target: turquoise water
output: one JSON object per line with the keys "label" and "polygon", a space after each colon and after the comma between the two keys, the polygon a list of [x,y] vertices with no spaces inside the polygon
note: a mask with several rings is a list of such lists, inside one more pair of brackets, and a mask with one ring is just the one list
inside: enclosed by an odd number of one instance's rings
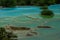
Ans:
{"label": "turquoise water", "polygon": [[[42,22],[43,24],[46,19],[44,19],[41,17],[39,15],[41,11],[40,7],[32,6],[23,6],[25,7],[21,6],[20,7],[14,8],[1,8],[0,11],[0,27],[3,27],[7,25],[8,24],[19,27],[21,26],[28,27],[32,27],[33,28],[38,26],[41,25]],[[60,4],[58,5],[53,5],[49,6],[49,9],[53,11],[55,15],[54,18],[49,19],[49,21],[43,25],[53,26],[52,27],[51,29],[38,29],[37,31],[40,35],[35,37],[31,37],[27,38],[28,37],[24,38],[20,38],[19,40],[60,40]],[[32,18],[28,18],[27,16],[32,17]],[[35,19],[32,19],[33,17]],[[37,19],[37,20],[36,21],[36,19]]]}
{"label": "turquoise water", "polygon": [[[35,14],[36,13],[37,14],[41,12],[41,11],[40,7],[30,6],[24,6],[22,7],[23,6],[16,8],[1,8],[0,11],[0,17],[9,16],[17,16],[18,15],[19,16],[23,14]],[[49,9],[53,11],[54,13],[59,14],[60,12],[60,4],[58,5],[53,5],[49,6]]]}

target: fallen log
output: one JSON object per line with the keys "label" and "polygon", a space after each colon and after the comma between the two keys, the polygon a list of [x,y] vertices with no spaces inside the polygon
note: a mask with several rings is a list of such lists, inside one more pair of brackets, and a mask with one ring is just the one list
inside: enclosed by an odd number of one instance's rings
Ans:
{"label": "fallen log", "polygon": [[49,26],[37,26],[37,28],[52,28]]}

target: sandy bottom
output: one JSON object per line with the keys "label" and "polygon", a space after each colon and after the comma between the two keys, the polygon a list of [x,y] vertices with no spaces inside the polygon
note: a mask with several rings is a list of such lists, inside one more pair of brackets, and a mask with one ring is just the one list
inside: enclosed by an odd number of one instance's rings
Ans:
{"label": "sandy bottom", "polygon": [[[39,28],[36,30],[35,31],[40,34],[37,36],[36,36],[32,37],[34,36],[30,37],[24,36],[22,35],[18,37],[18,40],[60,40],[60,15],[55,15],[54,18],[50,19],[49,20],[48,22],[43,25],[47,25],[53,27],[48,29],[46,28],[40,28],[42,29]],[[38,26],[39,26],[43,23],[45,23],[43,22],[47,20],[42,18],[43,17],[38,16],[38,14],[33,14],[35,15],[31,14],[29,15],[27,14],[25,15],[14,17],[10,17],[0,18],[1,19],[0,22],[0,26],[3,27],[7,25],[8,24],[18,27],[22,26],[25,27],[29,27],[34,29],[35,28]],[[25,32],[27,32],[26,30]],[[24,33],[23,32],[23,34],[24,34]],[[22,38],[22,36],[23,36],[23,37]]]}

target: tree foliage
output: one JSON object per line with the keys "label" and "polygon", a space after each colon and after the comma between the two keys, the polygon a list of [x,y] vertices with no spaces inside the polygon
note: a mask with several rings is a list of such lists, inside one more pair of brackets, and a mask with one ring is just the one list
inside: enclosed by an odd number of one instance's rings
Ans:
{"label": "tree foliage", "polygon": [[0,0],[0,5],[4,7],[12,7],[16,6],[16,0]]}
{"label": "tree foliage", "polygon": [[17,6],[21,6],[24,5],[22,6],[27,5],[39,6],[50,5],[55,3],[55,0],[0,0],[0,6],[7,7],[12,7]]}

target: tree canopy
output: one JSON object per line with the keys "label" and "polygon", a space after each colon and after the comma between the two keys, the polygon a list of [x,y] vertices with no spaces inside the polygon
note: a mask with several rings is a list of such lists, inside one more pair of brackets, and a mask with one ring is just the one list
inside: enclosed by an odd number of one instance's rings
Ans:
{"label": "tree canopy", "polygon": [[41,6],[48,5],[55,4],[55,1],[57,0],[0,0],[0,6],[7,7],[12,7],[17,6],[21,6],[24,5],[22,6],[28,5],[37,6]]}

